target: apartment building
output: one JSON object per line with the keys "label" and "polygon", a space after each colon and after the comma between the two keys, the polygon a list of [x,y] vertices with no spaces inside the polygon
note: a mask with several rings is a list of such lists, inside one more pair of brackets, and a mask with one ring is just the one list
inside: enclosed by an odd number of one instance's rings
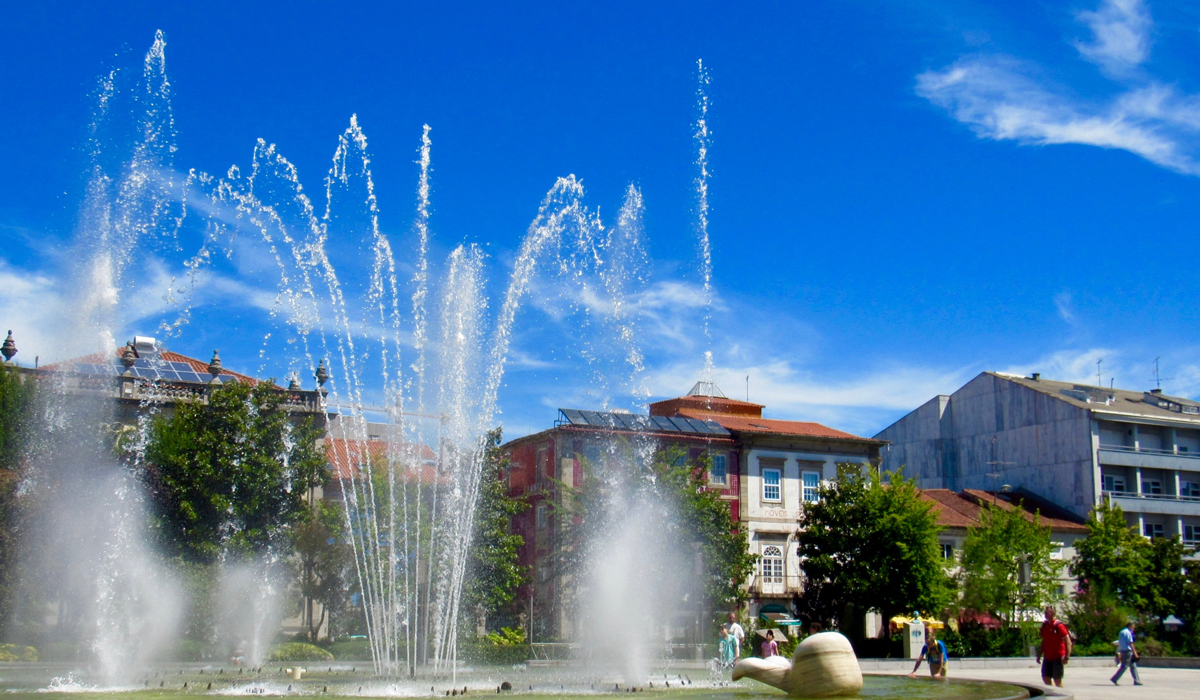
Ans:
{"label": "apartment building", "polygon": [[918,477],[921,488],[1001,490],[1026,491],[1082,517],[1104,499],[1120,506],[1131,524],[1148,537],[1179,535],[1188,545],[1200,545],[1200,402],[1167,395],[1158,390],[1139,391],[1048,380],[1035,373],[1031,377],[985,371],[952,394],[937,396],[876,435],[892,444],[883,453],[884,468],[902,468]]}

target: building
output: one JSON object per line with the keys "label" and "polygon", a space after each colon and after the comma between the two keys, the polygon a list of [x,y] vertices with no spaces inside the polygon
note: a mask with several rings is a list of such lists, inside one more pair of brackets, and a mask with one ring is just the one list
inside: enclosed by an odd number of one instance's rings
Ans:
{"label": "building", "polygon": [[[650,459],[656,450],[678,449],[685,459],[695,460],[706,453],[712,457],[713,471],[709,476],[713,488],[719,489],[737,518],[738,473],[728,467],[737,464],[736,446],[729,432],[713,421],[682,417],[646,416],[617,411],[605,412],[562,408],[552,429],[510,441],[503,446],[511,464],[506,475],[509,496],[526,500],[532,506],[513,519],[512,531],[525,539],[518,561],[532,573],[532,582],[517,595],[526,607],[533,641],[568,640],[576,637],[576,625],[569,608],[569,577],[557,567],[557,556],[565,524],[559,521],[555,506],[562,506],[564,495],[560,483],[570,488],[582,483],[585,464],[598,471],[623,469],[639,460]],[[693,611],[687,620],[674,620],[679,636],[696,636],[700,611]]]}
{"label": "building", "polygon": [[1035,495],[1082,518],[1105,498],[1121,507],[1130,523],[1146,536],[1178,535],[1189,545],[1200,545],[1200,402],[1163,394],[1160,390],[1136,391],[1048,380],[1035,373],[1031,377],[985,371],[949,396],[938,395],[875,436],[892,444],[884,453],[884,468],[902,468],[919,479],[921,488],[999,490],[1003,487]]}
{"label": "building", "polygon": [[1050,529],[1053,548],[1050,559],[1061,562],[1058,571],[1058,596],[1065,597],[1075,591],[1076,581],[1070,573],[1068,565],[1075,555],[1075,543],[1086,536],[1088,532],[1084,519],[1032,494],[1017,491],[993,492],[969,489],[958,492],[947,489],[934,488],[921,490],[921,498],[932,504],[942,530],[939,540],[943,558],[947,560],[956,560],[963,549],[969,527],[979,527],[983,507],[992,506],[1006,510],[1019,509],[1028,521],[1036,520]]}
{"label": "building", "polygon": [[[208,362],[167,350],[152,337],[136,337],[124,346],[107,353],[99,353],[36,368],[19,368],[25,372],[43,376],[54,376],[67,394],[109,398],[115,402],[117,420],[127,424],[134,424],[138,417],[149,412],[172,412],[177,403],[194,401],[205,402],[213,389],[231,382],[256,385],[261,381],[223,367],[217,350]],[[278,388],[284,395],[283,408],[297,418],[312,417],[318,427],[324,427],[326,418],[321,389],[304,390],[294,378],[287,388]],[[316,374],[323,375],[323,362]],[[10,332],[5,347],[13,340]]]}
{"label": "building", "polygon": [[[534,581],[526,595],[532,607],[535,639],[572,639],[573,628],[562,604],[564,580],[556,575],[553,565],[559,524],[555,522],[553,504],[561,499],[555,484],[575,485],[582,476],[581,464],[604,465],[613,440],[656,441],[657,449],[678,448],[691,461],[708,454],[708,487],[719,491],[747,536],[751,552],[760,556],[759,566],[746,583],[752,599],[751,614],[787,612],[793,596],[803,591],[800,564],[795,552],[794,537],[803,503],[815,499],[821,484],[836,478],[839,464],[878,465],[882,440],[860,437],[815,423],[762,418],[763,405],[726,398],[712,382],[698,382],[687,395],[649,404],[649,415],[560,409],[555,428],[506,443],[513,467],[508,475],[510,496],[528,499],[534,507],[514,520],[514,531],[526,538],[520,562],[532,568]],[[705,611],[696,611],[694,637],[699,640]]]}
{"label": "building", "polygon": [[813,422],[763,419],[763,405],[726,398],[713,383],[700,382],[686,396],[650,404],[650,416],[681,417],[710,421],[728,430],[733,442],[727,470],[732,476],[729,486],[743,530],[748,533],[750,551],[760,557],[758,569],[746,584],[752,599],[751,614],[787,612],[793,596],[803,592],[802,574],[794,543],[798,519],[805,503],[817,499],[821,484],[836,479],[839,464],[878,466],[883,440],[860,437]]}

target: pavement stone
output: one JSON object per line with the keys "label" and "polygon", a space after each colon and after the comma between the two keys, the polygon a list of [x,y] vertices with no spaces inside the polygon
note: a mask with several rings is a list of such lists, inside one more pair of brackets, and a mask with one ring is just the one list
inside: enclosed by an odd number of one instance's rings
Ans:
{"label": "pavement stone", "polygon": [[[1148,700],[1195,700],[1200,697],[1200,669],[1150,668],[1138,667],[1143,685],[1134,687],[1127,671],[1120,681],[1120,686],[1113,686],[1109,680],[1116,670],[1115,666],[1099,667],[1067,667],[1064,679],[1064,689],[1078,700],[1131,700],[1137,698]],[[954,677],[976,680],[989,680],[1043,686],[1037,668],[973,668],[960,670]],[[896,671],[888,669],[874,672],[889,675],[904,675],[908,670]],[[928,671],[924,667],[920,670],[926,675]]]}

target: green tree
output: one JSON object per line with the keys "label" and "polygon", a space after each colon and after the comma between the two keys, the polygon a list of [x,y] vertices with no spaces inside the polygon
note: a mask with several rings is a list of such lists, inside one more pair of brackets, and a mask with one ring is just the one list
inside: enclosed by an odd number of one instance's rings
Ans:
{"label": "green tree", "polygon": [[510,462],[501,449],[502,431],[498,428],[487,433],[479,497],[476,508],[473,535],[463,593],[465,610],[484,612],[490,616],[511,603],[518,589],[528,581],[527,567],[518,564],[519,549],[524,545],[524,537],[511,531],[512,518],[527,509],[528,503],[508,497],[505,476]]}
{"label": "green tree", "polygon": [[886,620],[899,613],[917,610],[938,614],[950,600],[953,588],[941,557],[938,540],[939,530],[931,504],[921,499],[914,480],[906,479],[900,472],[886,473],[887,483],[877,469],[865,469],[860,464],[840,464],[836,482],[821,486],[817,502],[806,503],[798,524],[797,547],[807,585],[801,604],[805,616],[828,625],[839,621],[843,633],[862,634],[856,622],[867,610],[878,610]]}
{"label": "green tree", "polygon": [[1091,510],[1087,521],[1088,537],[1076,543],[1076,557],[1071,565],[1072,574],[1086,587],[1113,595],[1119,604],[1139,610],[1146,609],[1145,587],[1150,571],[1151,543],[1140,534],[1135,527],[1129,525],[1119,505],[1105,501]]}
{"label": "green tree", "polygon": [[288,528],[305,513],[305,492],[323,483],[326,475],[325,457],[315,444],[320,435],[309,418],[293,425],[282,405],[283,394],[269,381],[250,386],[232,382],[212,391],[207,402],[179,404],[173,416],[161,416],[153,422],[146,451],[146,477],[165,549],[192,562],[213,562],[222,551],[238,554],[260,553],[273,546],[287,546]]}
{"label": "green tree", "polygon": [[0,365],[0,634],[11,619],[10,609],[16,583],[16,550],[21,518],[18,490],[23,474],[24,453],[29,444],[35,411],[37,386],[34,378],[24,377],[15,369]]}
{"label": "green tree", "polygon": [[[331,619],[346,608],[349,596],[349,582],[354,555],[345,533],[345,515],[340,504],[322,500],[314,503],[306,510],[300,522],[294,526],[292,535],[298,588],[305,601],[304,619],[309,620],[309,637],[311,642],[316,642],[319,631],[327,617]],[[320,616],[314,616],[313,603],[321,604]]]}
{"label": "green tree", "polygon": [[999,506],[985,503],[980,513],[980,525],[969,527],[961,558],[963,603],[970,608],[992,612],[1013,622],[1020,610],[1039,609],[1053,600],[1058,568],[1050,558],[1052,548],[1050,528],[1042,524],[1039,516],[1029,519],[1024,508]]}

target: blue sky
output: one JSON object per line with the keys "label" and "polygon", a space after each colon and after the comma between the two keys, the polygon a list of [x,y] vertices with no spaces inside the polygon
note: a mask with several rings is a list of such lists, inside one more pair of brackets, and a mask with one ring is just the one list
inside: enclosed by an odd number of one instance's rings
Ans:
{"label": "blue sky", "polygon": [[[403,278],[409,265],[421,125],[432,126],[432,232],[435,270],[451,249],[464,241],[482,246],[494,300],[541,200],[560,175],[581,177],[588,205],[610,223],[630,182],[642,191],[652,274],[637,301],[639,342],[647,362],[641,381],[653,399],[684,393],[700,374],[703,349],[695,223],[696,60],[702,57],[711,74],[710,220],[716,301],[711,327],[718,382],[730,396],[764,402],[770,417],[816,421],[870,435],[935,394],[951,392],[980,370],[1039,371],[1049,378],[1095,382],[1098,359],[1104,384],[1150,389],[1157,356],[1170,393],[1198,397],[1196,223],[1200,218],[1200,9],[1185,3],[1092,1],[1079,3],[865,2],[777,3],[740,7],[711,3],[360,3],[329,8],[317,4],[9,3],[0,13],[0,150],[8,161],[0,199],[0,324],[15,331],[23,360],[60,358],[88,164],[86,145],[97,78],[115,68],[136,70],[157,29],[164,32],[177,138],[176,169],[222,174],[233,164],[245,168],[260,137],[288,156],[309,191],[320,190],[338,138],[354,113],[368,138],[382,230],[394,241]],[[550,426],[557,406],[635,405],[584,373],[571,324],[535,299],[521,313],[500,406],[510,437]],[[201,358],[220,346],[226,367],[280,374],[263,345],[262,309],[251,303],[253,279],[238,288],[216,284],[170,347]],[[162,280],[148,274],[115,334],[156,333]]]}

